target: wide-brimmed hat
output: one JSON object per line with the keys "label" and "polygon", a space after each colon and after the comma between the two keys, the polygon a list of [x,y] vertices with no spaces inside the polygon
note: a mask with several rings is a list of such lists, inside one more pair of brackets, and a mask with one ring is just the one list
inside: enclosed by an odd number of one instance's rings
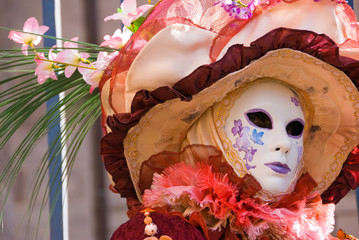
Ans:
{"label": "wide-brimmed hat", "polygon": [[[359,62],[354,59],[357,53],[358,30],[340,12],[355,19],[345,3],[338,3],[329,1],[315,2],[307,0],[300,0],[292,3],[284,2],[263,5],[255,11],[252,20],[233,19],[214,1],[199,1],[190,6],[184,1],[161,1],[144,24],[114,62],[112,76],[101,83],[101,96],[104,114],[108,119],[106,126],[107,133],[102,142],[102,151],[107,169],[112,176],[117,190],[125,197],[134,197],[134,189],[140,199],[142,193],[139,186],[142,163],[154,155],[165,151],[178,152],[183,148],[182,144],[189,129],[205,112],[229,93],[250,83],[270,78],[285,84],[302,96],[307,106],[305,111],[310,118],[304,143],[304,171],[308,171],[319,186],[314,190],[322,193],[333,183],[339,174],[348,155],[359,142],[359,95],[357,89],[359,77]],[[225,157],[231,154],[231,148],[226,145],[220,149]],[[244,165],[230,165],[240,173]],[[211,144],[210,140],[198,144]],[[198,16],[199,6],[202,14]],[[220,124],[220,119],[214,124]]]}

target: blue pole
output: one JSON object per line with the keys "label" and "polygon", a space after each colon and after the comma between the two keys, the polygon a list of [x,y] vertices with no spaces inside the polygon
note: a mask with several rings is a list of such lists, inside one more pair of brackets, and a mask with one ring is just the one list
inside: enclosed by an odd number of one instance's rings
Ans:
{"label": "blue pole", "polygon": [[[50,198],[50,212],[51,216],[50,223],[50,240],[63,240],[63,230],[62,201],[62,190],[61,175],[62,177],[61,164],[62,160],[61,156],[56,156],[53,150],[49,155],[49,159],[56,159],[56,161],[51,161],[49,164],[50,192],[49,200]],[[42,0],[42,4],[43,18],[44,25],[49,26],[49,31],[45,34],[57,37],[56,36],[55,17],[55,7],[54,0]],[[49,146],[58,135],[59,137],[60,129],[60,125],[59,123],[51,129],[49,129],[48,135],[48,142]],[[59,101],[59,96],[55,96],[46,103],[47,109],[49,109]],[[44,47],[51,47],[56,44],[56,40],[47,38],[44,38]],[[61,122],[58,118],[56,122]]]}
{"label": "blue pole", "polygon": [[354,9],[354,5],[353,0],[347,0],[348,6],[349,4],[352,8],[353,9]]}

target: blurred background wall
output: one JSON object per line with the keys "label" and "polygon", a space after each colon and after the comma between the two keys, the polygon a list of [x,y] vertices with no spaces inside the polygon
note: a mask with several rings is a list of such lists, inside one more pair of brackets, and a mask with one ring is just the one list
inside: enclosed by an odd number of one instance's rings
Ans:
{"label": "blurred background wall", "polygon": [[[101,159],[99,155],[99,142],[101,135],[99,122],[87,136],[75,162],[69,182],[69,236],[71,240],[83,239],[92,240],[109,239],[116,228],[127,219],[125,201],[118,195],[108,190],[109,182]],[[112,21],[104,22],[104,18],[115,13],[120,5],[120,0],[61,0],[63,38],[70,39],[78,36],[80,41],[100,44],[103,40],[103,36],[107,34],[112,35],[115,30],[120,27],[120,21]],[[25,163],[18,177],[5,209],[3,232],[0,235],[1,240],[35,239],[36,228],[41,207],[41,197],[37,202],[31,220],[28,226],[27,211],[35,168],[47,147],[47,139],[45,139]],[[21,29],[25,21],[30,17],[37,17],[41,26],[42,20],[42,0],[0,0],[0,26]],[[25,136],[31,125],[46,107],[33,115],[6,147],[0,152],[0,168],[4,164],[17,145]],[[43,209],[37,239],[49,239],[48,210],[49,208],[47,204]],[[0,49],[19,48],[20,45],[8,40],[8,31],[0,30]],[[44,194],[45,189],[41,190],[40,197]],[[2,80],[5,76],[0,76]]]}
{"label": "blurred background wall", "polygon": [[[109,191],[107,187],[109,183],[99,153],[99,140],[102,135],[98,124],[91,131],[85,140],[74,166],[69,182],[69,234],[70,240],[84,239],[89,240],[100,240],[109,239],[114,230],[122,223],[127,220],[125,201],[120,196]],[[79,37],[79,41],[101,44],[104,35],[108,34],[112,35],[115,30],[121,26],[119,21],[109,21],[105,23],[103,19],[107,16],[115,13],[120,4],[120,0],[61,0],[62,14],[63,38]],[[41,207],[41,200],[37,203],[32,216],[32,221],[28,224],[28,219],[26,215],[35,167],[47,147],[46,138],[26,162],[19,175],[5,208],[4,223],[0,236],[0,240],[16,240],[33,239],[35,232]],[[21,29],[26,19],[33,16],[42,22],[42,15],[41,0],[0,0],[0,26]],[[337,225],[354,235],[359,236],[358,226],[358,219],[355,201],[355,194],[352,192],[337,205],[336,216]],[[23,139],[31,124],[44,109],[30,118],[11,141],[0,153],[0,167],[3,167],[8,158],[19,142]],[[48,206],[43,206],[42,216],[40,220],[37,239],[49,239],[48,216]],[[19,48],[19,45],[7,39],[8,31],[0,30],[0,49]],[[357,16],[359,11],[359,0],[355,0],[356,7]],[[1,80],[5,76],[0,76]]]}

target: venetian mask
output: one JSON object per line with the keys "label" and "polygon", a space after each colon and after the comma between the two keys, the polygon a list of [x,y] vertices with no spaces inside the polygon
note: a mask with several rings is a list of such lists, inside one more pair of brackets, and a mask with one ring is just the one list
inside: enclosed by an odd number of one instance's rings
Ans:
{"label": "venetian mask", "polygon": [[303,111],[298,96],[289,88],[281,83],[272,81],[257,83],[235,96],[231,106],[228,111],[228,115],[226,119],[224,131],[232,146],[238,154],[241,160],[244,161],[245,170],[255,177],[262,187],[262,189],[274,195],[283,194],[288,190],[292,183],[295,183],[302,164],[303,142],[303,133],[305,122]]}

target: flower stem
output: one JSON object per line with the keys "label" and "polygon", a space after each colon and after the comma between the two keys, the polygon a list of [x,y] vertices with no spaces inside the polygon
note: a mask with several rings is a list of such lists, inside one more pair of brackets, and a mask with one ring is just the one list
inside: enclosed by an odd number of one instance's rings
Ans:
{"label": "flower stem", "polygon": [[36,55],[36,58],[39,59],[40,59],[40,58],[35,48],[34,47],[33,43],[31,41],[30,45]]}
{"label": "flower stem", "polygon": [[98,70],[92,66],[92,65],[91,63],[91,67],[84,66],[73,64],[60,62],[46,59],[42,59],[37,57],[36,58],[42,61],[45,61],[57,64],[60,64],[68,66],[72,66],[76,67],[89,69],[94,70]]}
{"label": "flower stem", "polygon": [[[96,69],[92,63],[87,59],[82,59],[81,57],[81,61],[84,62],[86,62],[90,64],[91,66],[90,70],[91,69],[96,70]],[[78,66],[81,67],[83,66]]]}

